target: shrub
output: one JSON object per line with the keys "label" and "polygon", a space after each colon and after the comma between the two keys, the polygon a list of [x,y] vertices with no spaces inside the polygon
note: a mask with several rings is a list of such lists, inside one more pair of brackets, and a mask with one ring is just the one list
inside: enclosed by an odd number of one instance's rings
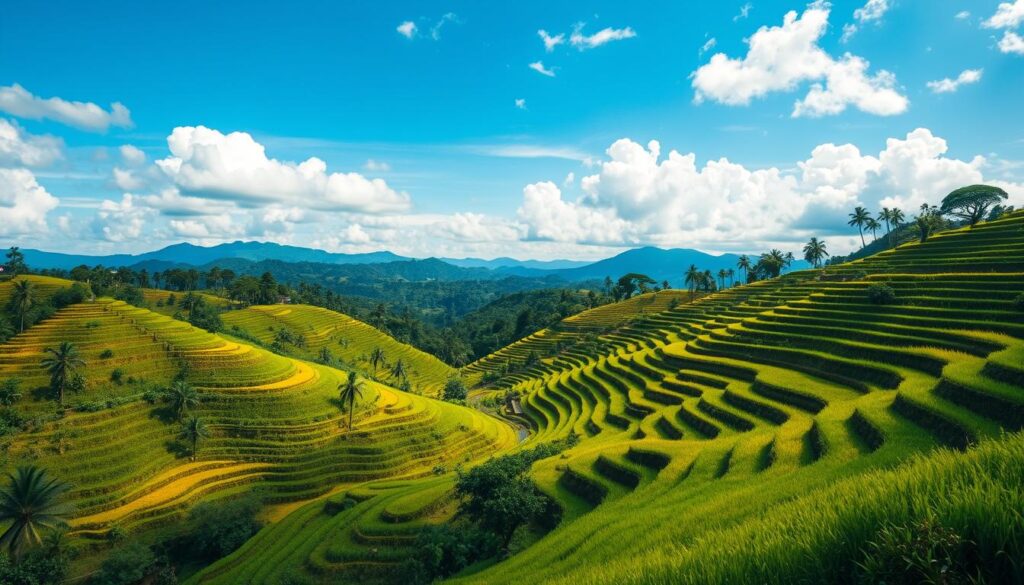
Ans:
{"label": "shrub", "polygon": [[100,570],[89,583],[96,585],[131,585],[139,582],[151,574],[156,564],[156,558],[150,548],[138,542],[131,542],[120,548],[114,550],[103,563]]}
{"label": "shrub", "polygon": [[867,294],[869,299],[873,304],[882,305],[893,304],[896,299],[896,294],[894,289],[888,285],[883,283],[874,283],[868,287]]}
{"label": "shrub", "polygon": [[1024,311],[1024,293],[1020,293],[1014,300],[1014,307],[1020,311]]}
{"label": "shrub", "polygon": [[114,354],[112,350],[108,348],[109,349],[105,349],[99,354],[100,359],[108,359],[112,358]]}
{"label": "shrub", "polygon": [[119,385],[122,383],[124,376],[124,371],[120,368],[115,368],[110,375],[110,381],[115,383]]}
{"label": "shrub", "polygon": [[212,560],[220,558],[234,551],[259,530],[261,524],[255,519],[260,507],[259,499],[251,496],[226,503],[203,503],[196,506],[192,511],[189,518],[188,538],[192,551],[198,556]]}
{"label": "shrub", "polygon": [[67,572],[68,564],[66,555],[59,551],[50,550],[48,546],[29,551],[18,563],[11,562],[7,556],[0,556],[0,583],[7,585],[39,585],[53,583],[62,583]]}
{"label": "shrub", "polygon": [[467,397],[468,392],[464,382],[460,377],[454,376],[447,380],[443,390],[443,400],[451,402],[459,402],[464,401]]}
{"label": "shrub", "polygon": [[881,583],[900,583],[909,582],[922,583],[967,584],[975,581],[967,576],[971,574],[968,560],[975,545],[963,538],[953,530],[943,527],[928,518],[910,525],[882,527],[874,541],[868,543],[864,561],[860,563],[863,574],[862,582]]}
{"label": "shrub", "polygon": [[471,527],[462,525],[442,524],[425,528],[417,537],[413,555],[404,565],[405,581],[416,584],[427,584],[457,573],[478,560],[492,556],[497,553],[499,544],[494,536]]}

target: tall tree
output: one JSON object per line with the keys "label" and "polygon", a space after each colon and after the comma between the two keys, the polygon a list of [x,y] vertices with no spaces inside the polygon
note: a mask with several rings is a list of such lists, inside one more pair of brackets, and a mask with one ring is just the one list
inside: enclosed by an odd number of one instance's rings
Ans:
{"label": "tall tree", "polygon": [[407,380],[408,374],[405,366],[402,359],[399,358],[392,367],[390,371],[392,378],[402,381]]}
{"label": "tall tree", "polygon": [[745,283],[748,279],[749,270],[753,267],[749,257],[745,254],[740,256],[737,262],[737,267],[741,272],[744,281]]}
{"label": "tall tree", "polygon": [[191,444],[191,460],[196,461],[199,440],[210,437],[210,432],[204,421],[196,415],[191,415],[183,424],[179,437],[187,441]]}
{"label": "tall tree", "polygon": [[692,264],[687,270],[684,276],[684,280],[689,289],[691,301],[694,299],[696,289],[700,286],[702,276],[700,270],[694,265]]}
{"label": "tall tree", "polygon": [[728,275],[726,269],[720,269],[717,274],[719,281],[719,288],[722,289],[726,288],[725,284],[726,282],[726,278]]}
{"label": "tall tree", "polygon": [[184,419],[185,415],[200,404],[200,397],[195,388],[183,380],[177,380],[166,390],[165,397],[176,417],[179,421]]}
{"label": "tall tree", "polygon": [[18,467],[13,473],[8,473],[8,484],[0,493],[0,525],[10,523],[7,529],[0,537],[0,546],[6,547],[14,558],[19,558],[26,548],[42,544],[44,532],[59,529],[66,525],[66,520],[72,513],[72,507],[62,501],[65,493],[69,490],[69,486],[50,476],[41,468],[30,465]]}
{"label": "tall tree", "polygon": [[862,247],[866,246],[863,233],[864,228],[871,216],[867,209],[858,205],[853,212],[849,214],[850,220],[847,225],[858,227],[859,232],[862,242]]}
{"label": "tall tree", "polygon": [[376,346],[371,352],[369,358],[370,363],[374,370],[375,377],[378,369],[385,363],[386,359],[385,355],[382,349]]}
{"label": "tall tree", "polygon": [[70,386],[77,373],[78,368],[85,366],[85,362],[81,357],[76,347],[70,342],[62,341],[57,349],[51,348],[45,348],[46,355],[41,361],[42,366],[50,376],[50,384],[56,395],[59,404],[63,404],[65,392]]}
{"label": "tall tree", "polygon": [[20,331],[24,332],[26,317],[36,302],[35,286],[30,280],[22,279],[15,282],[12,290],[10,303],[20,320]]}
{"label": "tall tree", "polygon": [[27,267],[24,260],[24,255],[17,246],[12,246],[6,254],[6,268],[12,277],[27,272]]}
{"label": "tall tree", "polygon": [[357,398],[361,399],[364,382],[358,379],[358,375],[354,372],[349,372],[346,381],[338,385],[340,393],[340,401],[343,407],[347,404],[347,410],[349,415],[348,430],[352,430],[352,425],[355,402]]}
{"label": "tall tree", "polygon": [[940,213],[951,215],[966,220],[972,227],[984,218],[989,208],[1008,198],[1008,194],[1001,188],[988,185],[979,184],[959,188],[948,194],[943,200],[939,209]]}
{"label": "tall tree", "polygon": [[873,237],[873,241],[877,240],[876,232],[880,229],[880,225],[876,219],[869,217],[865,223],[865,229],[871,232]]}
{"label": "tall tree", "polygon": [[732,287],[734,283],[734,279],[735,273],[734,269],[730,268],[728,269],[727,270],[727,274],[729,281],[729,286]]}
{"label": "tall tree", "polygon": [[826,248],[826,243],[813,236],[803,249],[805,259],[812,264],[815,268],[819,268],[823,259],[829,255]]}

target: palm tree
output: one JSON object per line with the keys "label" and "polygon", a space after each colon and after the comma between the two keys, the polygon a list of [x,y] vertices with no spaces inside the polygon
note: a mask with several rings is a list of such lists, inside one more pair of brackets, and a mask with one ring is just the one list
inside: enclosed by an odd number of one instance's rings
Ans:
{"label": "palm tree", "polygon": [[894,229],[898,229],[901,225],[905,218],[904,212],[898,208],[892,208],[890,211],[890,220],[894,228]]}
{"label": "palm tree", "polygon": [[28,313],[35,304],[36,301],[34,284],[30,281],[23,279],[15,282],[11,295],[11,304],[14,310],[20,319],[20,331],[24,332],[25,328],[25,320]]}
{"label": "palm tree", "polygon": [[340,393],[340,401],[343,406],[348,402],[348,410],[349,416],[348,429],[352,430],[352,422],[356,398],[362,398],[362,390],[364,382],[360,380],[355,372],[349,372],[346,381],[338,386]]}
{"label": "palm tree", "polygon": [[725,286],[725,280],[727,276],[727,273],[725,269],[720,269],[717,275],[720,283],[719,288],[724,290]]}
{"label": "palm tree", "polygon": [[405,380],[407,377],[407,372],[405,367],[403,361],[399,358],[392,367],[390,371],[391,376],[400,380]]}
{"label": "palm tree", "polygon": [[891,211],[888,207],[883,207],[882,211],[878,215],[877,219],[883,221],[886,226],[886,236],[888,237],[891,232]]}
{"label": "palm tree", "polygon": [[375,377],[379,367],[386,361],[385,355],[382,349],[375,347],[371,353],[369,358],[371,366],[373,367]]}
{"label": "palm tree", "polygon": [[750,259],[747,255],[741,255],[737,263],[737,268],[742,271],[743,279],[744,281],[748,280],[749,269],[750,270],[752,266]]}
{"label": "palm tree", "polygon": [[819,267],[822,260],[829,255],[826,248],[826,243],[813,236],[808,243],[804,246],[803,250],[805,259],[812,264],[815,268]]}
{"label": "palm tree", "polygon": [[866,246],[863,234],[863,229],[867,222],[871,217],[868,211],[863,207],[857,206],[853,213],[849,214],[850,220],[847,225],[859,227],[858,228],[862,242],[862,247]]}
{"label": "palm tree", "polygon": [[31,465],[18,467],[13,473],[8,474],[8,486],[0,492],[0,524],[11,524],[0,537],[0,546],[7,547],[13,558],[19,558],[25,548],[42,544],[42,531],[57,529],[65,525],[65,519],[72,514],[71,506],[62,502],[62,496],[68,491],[69,486],[50,476],[41,468]]}
{"label": "palm tree", "polygon": [[689,287],[691,302],[694,298],[695,292],[701,281],[701,273],[694,264],[691,265],[685,274],[685,282]]}
{"label": "palm tree", "polygon": [[877,241],[877,237],[876,233],[881,227],[878,221],[873,218],[869,217],[865,223],[865,229],[871,232],[873,237],[873,241]]}
{"label": "palm tree", "polygon": [[77,374],[77,368],[85,366],[85,362],[81,358],[76,347],[69,342],[65,341],[60,343],[57,349],[48,348],[44,349],[48,355],[41,360],[41,365],[46,369],[50,376],[50,385],[57,395],[58,403],[63,404],[64,394],[69,385]]}
{"label": "palm tree", "polygon": [[191,460],[195,462],[197,453],[198,443],[200,439],[204,439],[210,436],[209,430],[201,418],[195,415],[191,415],[183,424],[179,437],[191,443]]}
{"label": "palm tree", "polygon": [[790,268],[792,263],[796,260],[792,252],[786,252],[783,258],[783,264],[786,269]]}
{"label": "palm tree", "polygon": [[183,420],[187,412],[198,406],[200,402],[200,396],[193,386],[182,380],[177,380],[168,388],[165,394],[165,398],[170,404],[170,406],[179,421]]}
{"label": "palm tree", "polygon": [[735,275],[735,271],[731,268],[730,268],[726,270],[729,281],[729,286],[732,287],[733,285],[733,280]]}

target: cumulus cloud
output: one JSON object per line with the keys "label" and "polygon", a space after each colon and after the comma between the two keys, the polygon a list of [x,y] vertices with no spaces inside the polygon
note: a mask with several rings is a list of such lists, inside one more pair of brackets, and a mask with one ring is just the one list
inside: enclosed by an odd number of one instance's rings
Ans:
{"label": "cumulus cloud", "polygon": [[1005,31],[1004,35],[998,44],[999,50],[1003,53],[1020,55],[1024,55],[1024,37],[1021,36],[1011,31]]}
{"label": "cumulus cloud", "polygon": [[971,14],[968,10],[964,10],[959,12],[954,16],[958,20],[966,20],[970,18]]}
{"label": "cumulus cloud", "polygon": [[637,35],[631,27],[618,29],[607,27],[590,36],[583,34],[584,23],[578,23],[574,28],[569,40],[570,44],[580,50],[592,49],[611,42],[633,38]]}
{"label": "cumulus cloud", "polygon": [[417,31],[417,25],[412,21],[405,21],[396,27],[396,31],[403,36],[407,38],[412,39],[415,35]]}
{"label": "cumulus cloud", "polygon": [[125,164],[132,166],[140,166],[146,162],[146,154],[141,149],[129,144],[125,144],[120,147],[119,150],[120,155]]}
{"label": "cumulus cloud", "polygon": [[47,232],[46,215],[58,206],[59,200],[46,191],[36,180],[35,175],[27,169],[10,169],[0,168],[0,235],[7,236]]}
{"label": "cumulus cloud", "polygon": [[872,22],[879,23],[890,7],[888,0],[869,0],[864,6],[854,11],[854,17],[860,24],[849,23],[843,26],[843,34],[841,38],[841,42],[846,43],[858,32],[860,25]]}
{"label": "cumulus cloud", "polygon": [[1004,2],[999,4],[996,12],[982,23],[982,27],[996,29],[1015,28],[1024,22],[1024,0],[1016,0],[1013,2]]}
{"label": "cumulus cloud", "polygon": [[407,193],[392,190],[382,179],[369,179],[357,173],[327,173],[326,162],[314,157],[299,163],[281,161],[267,157],[263,145],[255,141],[247,132],[233,132],[225,135],[215,129],[199,127],[176,127],[167,140],[172,156],[155,162],[165,175],[185,194],[206,198],[233,201],[243,206],[256,206],[270,204],[293,205],[314,209],[358,211],[375,213],[400,211],[410,207],[410,199]]}
{"label": "cumulus cloud", "polygon": [[120,202],[109,200],[103,201],[92,222],[93,233],[101,239],[111,242],[121,242],[138,239],[141,235],[148,216],[152,215],[152,209],[137,204],[138,199],[131,194],[124,194]]}
{"label": "cumulus cloud", "polygon": [[831,115],[840,113],[850,106],[875,115],[893,115],[907,111],[908,99],[896,90],[896,76],[884,70],[872,75],[868,75],[869,62],[848,52],[836,60],[817,44],[827,30],[829,11],[828,4],[816,3],[811,5],[800,16],[794,11],[787,13],[781,26],[762,27],[748,39],[749,50],[744,58],[731,58],[723,53],[714,54],[710,61],[691,74],[696,103],[711,100],[733,106],[748,105],[752,100],[773,92],[796,90],[803,82],[814,82],[805,98],[796,102],[792,113],[794,117]]}
{"label": "cumulus cloud", "polygon": [[63,157],[62,148],[63,144],[60,139],[52,136],[34,136],[24,131],[17,123],[0,118],[0,166],[10,165],[34,167],[44,167]]}
{"label": "cumulus cloud", "polygon": [[16,117],[39,120],[50,119],[83,130],[98,132],[105,132],[111,126],[128,128],[132,126],[129,109],[117,101],[111,104],[109,111],[92,102],[67,101],[58,97],[46,98],[37,97],[18,84],[14,84],[10,86],[0,87],[0,110]]}
{"label": "cumulus cloud", "polygon": [[[663,157],[660,144],[653,140],[645,146],[624,138],[612,144],[596,173],[580,180],[584,196],[570,200],[550,181],[527,185],[518,214],[529,239],[592,244],[621,245],[644,244],[697,246],[722,250],[738,245],[758,247],[789,241],[793,247],[811,235],[846,234],[846,215],[853,206],[897,206],[909,213],[923,202],[938,203],[947,192],[966,184],[994,180],[984,176],[987,160],[979,155],[967,161],[947,157],[947,142],[922,128],[886,142],[885,148],[873,156],[850,144],[819,144],[807,158],[792,165],[796,171],[783,171],[777,168],[751,169],[723,158],[696,165],[696,155],[672,151]],[[1024,185],[995,181],[1011,193],[1011,203],[1024,201]]]}
{"label": "cumulus cloud", "polygon": [[120,189],[124,191],[132,191],[140,189],[145,185],[144,181],[135,175],[131,170],[127,170],[116,167],[113,170],[113,176],[114,184]]}
{"label": "cumulus cloud", "polygon": [[538,34],[541,38],[547,52],[552,52],[555,47],[565,42],[565,35],[561,33],[553,36],[546,32],[546,31],[542,29],[538,30]]}
{"label": "cumulus cloud", "polygon": [[438,235],[453,240],[464,242],[492,242],[517,240],[521,234],[520,230],[513,224],[505,220],[488,217],[482,214],[466,212],[467,213],[457,213],[435,224],[434,232]]}
{"label": "cumulus cloud", "polygon": [[364,170],[371,172],[388,172],[391,170],[391,166],[386,162],[373,159],[368,159],[364,165]]}
{"label": "cumulus cloud", "polygon": [[541,61],[536,61],[528,65],[529,68],[543,75],[550,77],[555,77],[555,73],[553,69],[547,69]]}
{"label": "cumulus cloud", "polygon": [[955,79],[947,78],[940,80],[927,82],[927,87],[934,93],[951,93],[955,92],[962,86],[976,83],[980,81],[983,73],[983,69],[969,69],[961,72]]}

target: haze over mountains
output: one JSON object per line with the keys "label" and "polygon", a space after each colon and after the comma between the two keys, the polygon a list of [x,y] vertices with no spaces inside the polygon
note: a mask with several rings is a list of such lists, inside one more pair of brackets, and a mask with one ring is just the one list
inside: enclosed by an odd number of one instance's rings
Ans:
{"label": "haze over mountains", "polygon": [[[616,278],[630,271],[645,274],[660,282],[667,279],[675,287],[683,286],[683,273],[691,263],[703,270],[735,269],[739,256],[735,254],[714,255],[691,249],[667,249],[645,247],[627,250],[615,256],[594,262],[566,260],[520,260],[506,257],[489,260],[473,258],[458,259],[446,258],[413,259],[385,251],[351,254],[266,242],[237,241],[208,247],[182,243],[145,253],[96,256],[58,253],[32,249],[24,249],[26,262],[35,269],[70,269],[80,265],[122,266],[160,270],[173,267],[207,267],[215,264],[242,272],[253,272],[287,264],[302,264],[311,272],[316,272],[318,265],[350,266],[358,273],[375,273],[381,277],[400,277],[412,280],[486,280],[510,276],[550,278],[555,277],[570,282],[580,282],[608,277]],[[791,269],[808,268],[806,261],[795,261]]]}

